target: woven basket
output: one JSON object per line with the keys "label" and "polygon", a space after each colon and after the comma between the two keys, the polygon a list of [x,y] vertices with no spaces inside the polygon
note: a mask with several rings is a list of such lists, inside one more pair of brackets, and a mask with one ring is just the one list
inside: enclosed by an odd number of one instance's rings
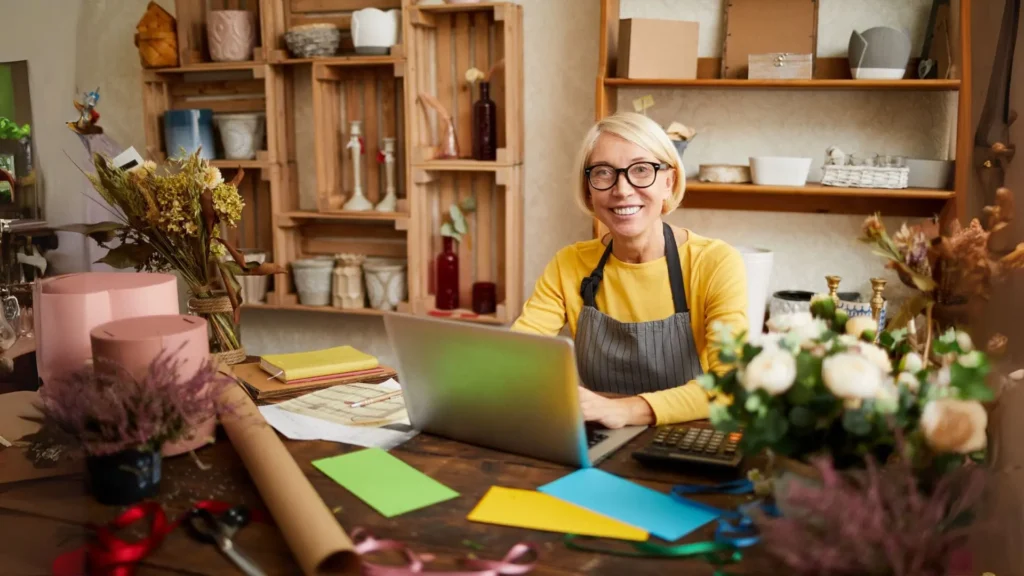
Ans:
{"label": "woven basket", "polygon": [[135,34],[135,44],[138,48],[141,62],[144,68],[161,68],[178,66],[178,58],[177,35],[172,31],[156,31]]}
{"label": "woven basket", "polygon": [[841,187],[902,189],[908,187],[909,167],[881,167],[834,165],[824,165],[821,185]]}

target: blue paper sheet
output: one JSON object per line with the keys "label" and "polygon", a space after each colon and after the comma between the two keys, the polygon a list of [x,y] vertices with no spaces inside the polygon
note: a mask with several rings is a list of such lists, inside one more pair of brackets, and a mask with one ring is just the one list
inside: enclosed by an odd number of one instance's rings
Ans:
{"label": "blue paper sheet", "polygon": [[645,530],[652,534],[669,542],[677,540],[720,516],[722,511],[696,502],[690,502],[664,494],[595,468],[584,468],[538,488],[542,492]]}

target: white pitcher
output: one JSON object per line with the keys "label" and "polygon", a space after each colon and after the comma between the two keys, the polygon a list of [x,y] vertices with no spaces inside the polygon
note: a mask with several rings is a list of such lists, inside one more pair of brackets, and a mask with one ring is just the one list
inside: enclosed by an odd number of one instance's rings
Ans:
{"label": "white pitcher", "polygon": [[395,9],[385,11],[375,8],[365,8],[353,12],[351,22],[351,33],[356,53],[366,55],[389,55],[390,47],[398,44],[401,14],[401,10]]}

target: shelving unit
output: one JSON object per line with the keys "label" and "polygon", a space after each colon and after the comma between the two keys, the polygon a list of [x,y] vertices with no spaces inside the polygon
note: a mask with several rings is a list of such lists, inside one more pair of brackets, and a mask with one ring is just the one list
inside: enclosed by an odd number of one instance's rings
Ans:
{"label": "shelving unit", "polygon": [[[240,190],[246,203],[241,225],[230,234],[237,247],[271,252],[273,261],[286,264],[303,257],[347,253],[406,260],[408,298],[398,310],[494,324],[511,323],[522,304],[522,148],[523,144],[522,7],[502,1],[462,5],[416,6],[414,0],[177,0],[179,67],[144,70],[142,91],[148,159],[164,160],[163,114],[170,109],[207,108],[222,112],[263,112],[266,116],[266,145],[253,160],[212,160],[229,180],[237,169],[247,171]],[[477,210],[467,215],[468,239],[457,246],[460,259],[460,311],[434,310],[434,261],[441,248],[440,219],[451,203],[469,196],[476,198]],[[206,13],[215,9],[247,9],[256,12],[260,35],[251,62],[212,62],[206,40]],[[472,105],[477,95],[463,77],[472,65],[486,72],[498,60],[505,62],[492,79],[491,99],[497,103],[499,148],[496,161],[471,160]],[[385,137],[395,138],[397,207],[393,212],[345,210],[354,187],[349,135],[352,119],[362,121],[361,183],[364,194],[375,205],[385,194],[385,171],[377,159]],[[353,11],[364,8],[401,9],[400,42],[386,55],[356,55],[349,34]],[[283,35],[292,25],[331,22],[344,32],[338,56],[296,59],[288,52]],[[290,273],[273,277],[266,302],[245,305],[266,310],[304,310],[343,314],[380,315],[380,310],[305,306],[300,304]],[[420,92],[434,96],[453,114],[461,152],[459,159],[435,159],[436,117],[417,99]],[[494,314],[478,315],[469,311],[474,282],[495,282],[498,306]],[[315,191],[315,206],[302,201],[299,182]],[[312,116],[312,130],[299,129],[297,115]]]}
{"label": "shelving unit", "polygon": [[[917,61],[911,61],[904,80],[855,80],[851,78],[847,58],[816,58],[813,78],[809,80],[726,79],[721,77],[721,60],[717,58],[698,58],[696,79],[631,79],[615,77],[618,48],[619,0],[601,0],[598,78],[596,84],[596,117],[600,119],[613,113],[617,106],[618,90],[643,87],[675,89],[833,91],[934,91],[957,92],[955,159],[969,159],[971,155],[971,83],[970,30],[971,0],[959,0],[959,39],[952,39],[955,46],[953,79],[915,80]],[[759,186],[751,184],[716,184],[688,181],[683,208],[697,208],[825,213],[868,214],[879,211],[889,215],[930,216],[937,213],[945,221],[965,212],[969,180],[969,160],[956,161],[953,190],[841,188],[810,183],[803,187]],[[604,234],[603,226],[594,219],[594,236]]]}

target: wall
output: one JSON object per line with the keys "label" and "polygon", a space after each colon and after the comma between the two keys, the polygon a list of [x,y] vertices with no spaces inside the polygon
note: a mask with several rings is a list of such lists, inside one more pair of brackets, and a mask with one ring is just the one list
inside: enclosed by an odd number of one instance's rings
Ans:
{"label": "wall", "polygon": [[[86,199],[75,191],[80,185],[80,175],[65,155],[65,151],[76,152],[82,148],[78,138],[64,123],[77,117],[72,103],[76,90],[76,70],[73,55],[77,52],[76,31],[81,5],[78,1],[52,0],[0,0],[0,14],[4,15],[3,31],[0,35],[0,62],[27,60],[34,121],[32,128],[36,154],[34,159],[45,195],[44,212],[47,220],[54,225],[81,221]],[[84,241],[79,235],[60,233],[60,249],[47,254],[50,265],[55,270],[73,271],[84,268]]]}

